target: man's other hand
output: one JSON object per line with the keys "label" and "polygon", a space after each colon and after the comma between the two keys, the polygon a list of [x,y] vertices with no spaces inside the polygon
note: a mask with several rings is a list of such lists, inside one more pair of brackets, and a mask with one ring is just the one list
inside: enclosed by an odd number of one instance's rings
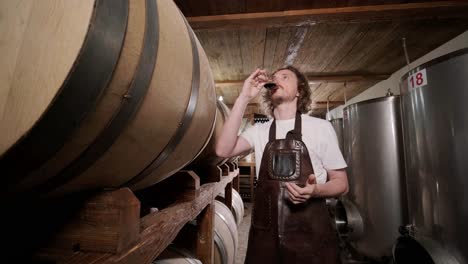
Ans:
{"label": "man's other hand", "polygon": [[287,188],[290,201],[295,204],[303,203],[307,201],[309,199],[314,196],[317,187],[316,178],[314,174],[309,175],[309,176],[305,186],[304,187],[300,187],[296,184],[287,182],[285,184]]}

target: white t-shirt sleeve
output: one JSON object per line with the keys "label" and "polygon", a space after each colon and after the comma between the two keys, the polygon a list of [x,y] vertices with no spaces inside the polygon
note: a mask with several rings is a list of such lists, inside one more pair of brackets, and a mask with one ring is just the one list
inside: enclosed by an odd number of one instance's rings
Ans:
{"label": "white t-shirt sleeve", "polygon": [[252,125],[254,126],[250,126],[239,135],[242,137],[248,142],[252,149],[254,149],[255,145],[255,137],[257,133],[257,125]]}
{"label": "white t-shirt sleeve", "polygon": [[327,170],[333,170],[342,169],[348,167],[339,148],[336,132],[335,131],[330,123],[328,123],[325,130],[325,139],[327,143],[325,146],[322,158],[323,167]]}

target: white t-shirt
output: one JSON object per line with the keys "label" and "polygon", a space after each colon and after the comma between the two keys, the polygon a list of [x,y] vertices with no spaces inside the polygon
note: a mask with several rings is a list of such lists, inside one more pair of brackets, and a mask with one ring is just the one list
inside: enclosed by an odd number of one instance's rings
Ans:
{"label": "white t-shirt", "polygon": [[[339,148],[336,134],[330,122],[303,114],[301,117],[302,121],[302,139],[306,146],[310,155],[311,161],[318,184],[324,184],[327,180],[327,170],[331,170],[342,169],[348,167]],[[256,172],[258,178],[261,161],[264,149],[269,139],[269,130],[273,120],[270,121],[262,124],[256,124],[246,129],[240,136],[246,139],[255,152]],[[276,139],[285,139],[287,132],[294,129],[295,118],[287,120],[276,120]]]}

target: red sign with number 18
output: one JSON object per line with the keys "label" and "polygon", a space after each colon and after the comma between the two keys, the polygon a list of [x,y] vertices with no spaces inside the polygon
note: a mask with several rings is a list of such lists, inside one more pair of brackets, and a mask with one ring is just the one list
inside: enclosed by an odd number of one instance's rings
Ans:
{"label": "red sign with number 18", "polygon": [[408,82],[408,87],[411,89],[409,90],[413,89],[427,85],[427,78],[426,69],[423,69],[409,76],[407,80]]}

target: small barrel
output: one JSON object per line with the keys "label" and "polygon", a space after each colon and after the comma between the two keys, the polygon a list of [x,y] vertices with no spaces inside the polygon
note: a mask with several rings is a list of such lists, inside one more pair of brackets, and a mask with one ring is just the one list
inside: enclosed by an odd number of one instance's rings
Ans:
{"label": "small barrel", "polygon": [[238,227],[241,225],[244,215],[244,204],[240,195],[234,188],[232,191],[232,203],[233,213],[235,217],[236,222]]}
{"label": "small barrel", "polygon": [[192,253],[187,250],[183,248],[178,247],[174,245],[171,245],[159,255],[156,260],[153,261],[152,264],[202,264],[202,262],[195,257]]}
{"label": "small barrel", "polygon": [[[237,226],[239,227],[242,222],[244,215],[244,204],[240,195],[235,189],[232,189],[232,210],[231,210],[236,222]],[[219,200],[224,201],[224,197],[225,197],[224,191],[218,195]]]}
{"label": "small barrel", "polygon": [[238,235],[237,226],[234,218],[229,208],[219,201],[215,201],[215,215],[214,236],[215,246],[214,259],[214,263],[219,264],[234,264],[238,243]]}

